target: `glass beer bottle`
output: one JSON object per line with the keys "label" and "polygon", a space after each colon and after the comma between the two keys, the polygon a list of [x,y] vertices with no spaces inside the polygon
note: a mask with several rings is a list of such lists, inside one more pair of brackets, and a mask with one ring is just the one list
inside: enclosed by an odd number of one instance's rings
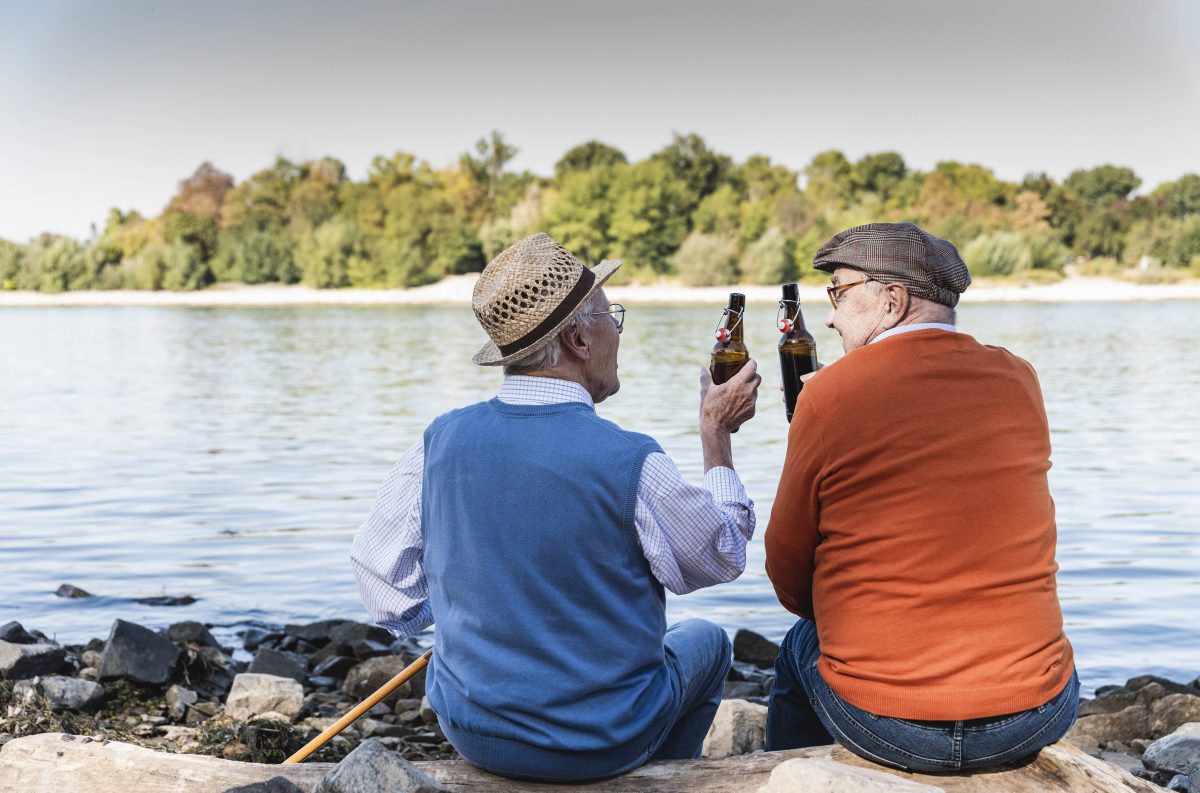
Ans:
{"label": "glass beer bottle", "polygon": [[798,298],[798,284],[790,283],[782,286],[783,295],[779,305],[777,324],[782,334],[778,344],[784,391],[787,422],[791,422],[798,396],[803,388],[802,375],[816,371],[818,365],[815,339],[806,329]]}
{"label": "glass beer bottle", "polygon": [[731,292],[728,305],[723,311],[720,322],[716,330],[716,342],[712,349],[710,368],[713,384],[724,384],[749,361],[749,352],[743,340],[743,320],[745,309],[745,295]]}

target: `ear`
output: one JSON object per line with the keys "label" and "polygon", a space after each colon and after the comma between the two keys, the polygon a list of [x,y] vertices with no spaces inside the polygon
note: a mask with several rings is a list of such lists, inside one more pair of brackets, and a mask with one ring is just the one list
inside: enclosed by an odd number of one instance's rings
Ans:
{"label": "ear", "polygon": [[903,318],[907,313],[911,301],[906,288],[898,284],[890,284],[885,287],[888,295],[889,309],[899,317]]}
{"label": "ear", "polygon": [[564,353],[582,362],[587,362],[590,357],[589,341],[582,329],[577,326],[568,326],[560,333],[560,344]]}

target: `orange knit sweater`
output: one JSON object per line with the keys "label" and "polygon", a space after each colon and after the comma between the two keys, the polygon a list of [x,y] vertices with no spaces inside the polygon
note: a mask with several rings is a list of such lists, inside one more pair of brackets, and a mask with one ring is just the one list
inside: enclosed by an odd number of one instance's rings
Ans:
{"label": "orange knit sweater", "polygon": [[784,607],[816,622],[821,648],[819,670],[826,681],[845,700],[874,714],[920,720],[955,720],[994,716],[1032,708],[1049,700],[1066,684],[1073,670],[1072,649],[1064,634],[1056,587],[1054,507],[1047,484],[1050,448],[1047,420],[1036,376],[1030,364],[1000,348],[981,345],[969,335],[931,329],[904,333],[858,349],[822,371],[804,387],[790,428],[786,460],[766,535],[767,572]]}

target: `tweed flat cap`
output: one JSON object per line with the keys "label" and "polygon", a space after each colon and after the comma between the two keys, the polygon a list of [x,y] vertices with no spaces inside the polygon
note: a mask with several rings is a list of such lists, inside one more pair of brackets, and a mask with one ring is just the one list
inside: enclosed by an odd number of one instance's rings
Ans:
{"label": "tweed flat cap", "polygon": [[814,256],[814,268],[831,273],[839,267],[847,267],[859,270],[873,279],[887,283],[899,283],[905,286],[910,294],[952,307],[956,306],[960,294],[972,283],[968,269],[953,244],[926,232],[912,223],[870,223],[842,231],[825,243]]}

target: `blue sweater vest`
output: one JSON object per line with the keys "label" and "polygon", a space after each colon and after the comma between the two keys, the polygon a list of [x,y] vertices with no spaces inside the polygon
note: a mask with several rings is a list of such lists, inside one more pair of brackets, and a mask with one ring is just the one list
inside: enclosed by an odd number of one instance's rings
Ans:
{"label": "blue sweater vest", "polygon": [[526,749],[545,763],[558,752],[593,757],[598,769],[615,756],[643,751],[670,724],[679,694],[672,692],[663,649],[665,626],[663,592],[641,550],[634,522],[636,494],[645,455],[661,449],[650,437],[622,430],[582,403],[530,406],[510,405],[495,399],[440,416],[426,431],[422,508],[424,562],[436,630],[436,649],[428,672],[427,693],[452,738],[472,746],[457,746],[467,759],[502,773],[519,774]]}

